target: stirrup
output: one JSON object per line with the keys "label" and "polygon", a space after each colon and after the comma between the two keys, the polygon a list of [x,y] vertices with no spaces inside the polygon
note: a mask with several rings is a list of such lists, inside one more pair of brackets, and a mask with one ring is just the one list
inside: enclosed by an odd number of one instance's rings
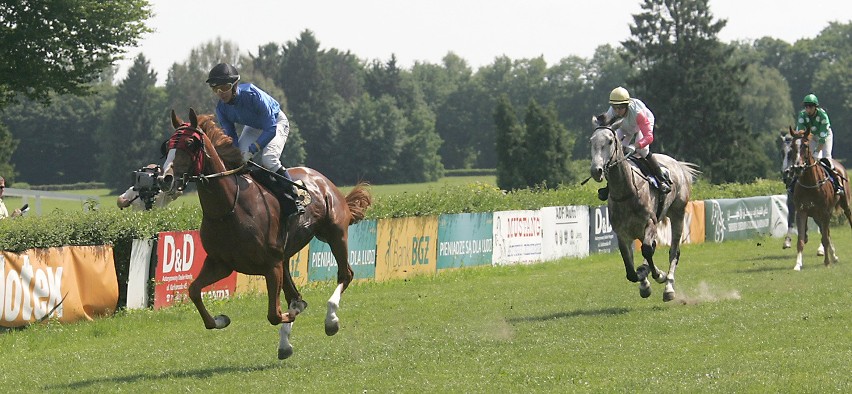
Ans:
{"label": "stirrup", "polygon": [[672,191],[671,186],[666,181],[658,179],[658,188],[661,193],[666,194],[667,194]]}

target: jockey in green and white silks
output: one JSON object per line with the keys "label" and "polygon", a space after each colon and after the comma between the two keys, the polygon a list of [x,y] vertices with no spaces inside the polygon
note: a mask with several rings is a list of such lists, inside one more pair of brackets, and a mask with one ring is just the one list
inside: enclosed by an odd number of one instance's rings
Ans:
{"label": "jockey in green and white silks", "polygon": [[829,118],[825,110],[819,106],[818,98],[813,94],[808,94],[803,101],[804,108],[798,113],[796,129],[802,131],[809,131],[812,137],[812,141],[817,143],[816,148],[812,151],[814,158],[819,159],[825,158],[828,159],[832,158],[833,135]]}
{"label": "jockey in green and white silks", "polygon": [[834,167],[830,159],[832,159],[833,135],[829,118],[825,110],[821,108],[817,97],[812,93],[805,96],[803,100],[803,105],[804,109],[798,113],[796,131],[806,131],[810,132],[812,143],[816,143],[816,147],[812,151],[813,158],[822,162],[827,169],[835,189],[835,193],[840,194],[844,193],[842,183],[834,170]]}

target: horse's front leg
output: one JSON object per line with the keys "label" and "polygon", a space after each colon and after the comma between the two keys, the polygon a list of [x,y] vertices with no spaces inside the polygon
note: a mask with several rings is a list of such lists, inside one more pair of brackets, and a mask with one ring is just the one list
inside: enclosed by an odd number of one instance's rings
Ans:
{"label": "horse's front leg", "polygon": [[797,271],[801,270],[803,263],[803,253],[804,247],[808,240],[807,237],[807,223],[808,217],[807,212],[801,211],[797,211],[796,220],[798,233],[797,236],[797,251],[796,264],[793,269]]}
{"label": "horse's front leg", "polygon": [[282,314],[280,303],[280,296],[285,275],[284,262],[276,263],[265,276],[266,277],[268,300],[268,319],[271,324],[276,325],[280,324],[279,334],[278,359],[282,360],[290,357],[293,353],[293,348],[289,340],[296,314],[289,311],[285,314]]}
{"label": "horse's front leg", "polygon": [[647,224],[646,223],[644,236],[641,248],[641,252],[645,262],[637,269],[637,273],[640,284],[639,288],[641,298],[648,298],[651,294],[650,282],[647,278],[649,272],[659,283],[660,279],[665,282],[665,274],[660,271],[654,264],[653,257],[656,246],[656,237],[657,233],[655,224],[650,218]]}
{"label": "horse's front leg", "polygon": [[230,275],[233,271],[226,267],[218,261],[208,256],[205,260],[198,276],[190,285],[188,290],[189,296],[200,314],[207,329],[222,329],[229,325],[230,319],[225,315],[219,315],[214,318],[210,314],[204,305],[201,293],[202,289]]}
{"label": "horse's front leg", "polygon": [[633,251],[632,242],[626,242],[622,240],[622,237],[617,237],[619,250],[622,257],[626,273],[626,278],[631,282],[638,282],[639,278],[636,271],[634,267],[633,256]]}

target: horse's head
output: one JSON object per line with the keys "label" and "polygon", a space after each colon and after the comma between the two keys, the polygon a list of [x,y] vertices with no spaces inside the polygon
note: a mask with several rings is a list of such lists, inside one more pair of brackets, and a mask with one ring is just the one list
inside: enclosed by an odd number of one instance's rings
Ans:
{"label": "horse's head", "polygon": [[189,122],[184,122],[177,117],[174,111],[171,112],[172,125],[175,129],[174,134],[162,145],[166,159],[162,167],[163,171],[158,180],[161,189],[167,192],[172,193],[183,190],[192,177],[201,175],[204,164],[204,158],[207,153],[204,144],[205,134],[198,126],[198,119],[194,110],[190,108]]}
{"label": "horse's head", "polygon": [[615,129],[619,126],[621,121],[620,120],[615,122],[612,126],[597,126],[590,139],[591,153],[591,159],[590,176],[598,182],[601,182],[609,168],[623,158],[624,154],[616,134]]}

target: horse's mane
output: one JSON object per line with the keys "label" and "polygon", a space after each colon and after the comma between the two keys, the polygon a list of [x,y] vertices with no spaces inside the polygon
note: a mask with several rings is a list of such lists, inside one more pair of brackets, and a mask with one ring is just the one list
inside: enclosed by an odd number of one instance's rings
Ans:
{"label": "horse's mane", "polygon": [[198,126],[207,136],[211,141],[227,169],[237,168],[243,164],[241,154],[238,147],[233,144],[233,139],[229,136],[217,125],[213,114],[203,114],[198,116]]}

